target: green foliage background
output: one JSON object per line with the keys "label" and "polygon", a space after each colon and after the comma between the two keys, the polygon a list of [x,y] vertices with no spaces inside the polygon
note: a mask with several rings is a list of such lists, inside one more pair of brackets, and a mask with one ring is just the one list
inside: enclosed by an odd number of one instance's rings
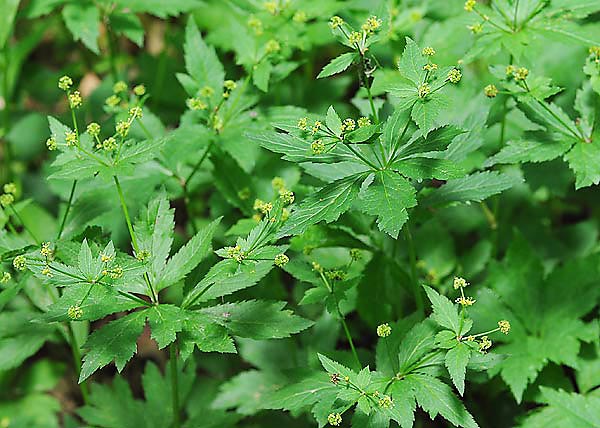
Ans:
{"label": "green foliage background", "polygon": [[327,425],[361,428],[457,426],[495,428],[600,428],[599,298],[600,294],[600,2],[593,0],[169,0],[0,0],[0,184],[4,185],[0,201],[0,427],[319,427]]}

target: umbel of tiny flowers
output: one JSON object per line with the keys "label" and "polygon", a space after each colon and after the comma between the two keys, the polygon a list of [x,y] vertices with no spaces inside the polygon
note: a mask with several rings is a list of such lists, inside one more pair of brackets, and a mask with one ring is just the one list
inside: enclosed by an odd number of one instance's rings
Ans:
{"label": "umbel of tiny flowers", "polygon": [[470,285],[464,278],[459,277],[455,277],[453,283],[453,288],[461,291],[461,296],[456,299],[455,302],[461,305],[463,308],[475,304],[476,300],[471,297],[466,297],[464,293],[465,288]]}
{"label": "umbel of tiny flowers", "polygon": [[17,189],[16,185],[12,182],[4,184],[3,189],[5,193],[14,195],[15,194],[16,194]]}
{"label": "umbel of tiny flowers", "polygon": [[[372,35],[379,30],[382,24],[382,20],[374,16],[370,16],[361,26],[361,31],[355,31],[350,28],[343,19],[338,16],[333,16],[330,20],[329,27],[333,30],[339,29],[350,45],[364,55],[368,48],[367,39]],[[347,27],[351,30],[349,32],[343,27]]]}
{"label": "umbel of tiny flowers", "polygon": [[377,335],[382,338],[388,337],[391,333],[392,330],[388,323],[385,323],[378,326],[376,332],[377,330]]}
{"label": "umbel of tiny flowers", "polygon": [[276,255],[274,259],[274,264],[278,267],[282,267],[288,263],[289,261],[289,257],[286,255],[282,253],[277,255]]}
{"label": "umbel of tiny flowers", "polygon": [[21,255],[17,256],[13,259],[13,266],[16,270],[21,271],[25,270],[26,266],[26,260],[25,256]]}
{"label": "umbel of tiny flowers", "polygon": [[6,208],[11,205],[14,201],[14,196],[11,194],[3,194],[1,195],[0,196],[0,205],[4,208]]}
{"label": "umbel of tiny flowers", "polygon": [[0,283],[4,284],[8,282],[12,277],[10,273],[8,272],[3,272],[1,277],[0,278]]}
{"label": "umbel of tiny flowers", "polygon": [[342,422],[342,417],[340,413],[330,413],[327,418],[328,422],[331,426],[340,426]]}
{"label": "umbel of tiny flowers", "polygon": [[73,305],[68,308],[67,313],[68,317],[72,320],[76,320],[80,319],[83,315],[83,311],[81,307],[78,305]]}
{"label": "umbel of tiny flowers", "polygon": [[488,84],[490,85],[485,86],[484,91],[485,96],[489,98],[495,98],[498,94],[499,91],[498,90],[496,86],[492,84]]}

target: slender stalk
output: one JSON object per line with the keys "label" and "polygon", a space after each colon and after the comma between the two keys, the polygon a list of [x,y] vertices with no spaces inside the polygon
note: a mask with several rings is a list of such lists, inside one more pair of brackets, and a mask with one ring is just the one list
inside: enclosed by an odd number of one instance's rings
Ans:
{"label": "slender stalk", "polygon": [[378,113],[375,107],[373,99],[370,88],[369,86],[365,86],[365,88],[367,92],[368,97],[372,113],[374,118],[375,124],[379,124],[379,120]]}
{"label": "slender stalk", "polygon": [[[79,378],[82,364],[81,361],[81,354],[71,325],[68,322],[66,327],[67,327],[69,338],[69,342],[71,349],[75,365],[77,375]],[[87,379],[79,384],[80,389],[84,403],[87,405],[89,394]]]}
{"label": "slender stalk", "polygon": [[[136,253],[139,253],[139,248],[136,236],[135,235],[130,217],[121,186],[117,176],[113,176],[114,181],[116,186],[122,208],[126,221],[128,229],[131,239],[133,247]],[[148,288],[150,294],[149,295],[153,302],[158,302],[158,297],[153,287],[147,274],[144,274],[144,278]]]}
{"label": "slender stalk", "polygon": [[8,71],[9,65],[9,59],[8,42],[3,51],[4,55],[4,63],[2,87],[2,96],[3,94],[5,104],[3,112],[3,133],[2,140],[4,144],[2,155],[4,163],[3,174],[5,176],[0,178],[4,178],[5,181],[9,181],[11,174],[11,148],[6,137],[8,133],[10,126],[11,103],[9,93],[9,75]]}
{"label": "slender stalk", "polygon": [[408,224],[405,224],[403,229],[408,248],[410,266],[411,274],[411,283],[416,304],[418,313],[419,312],[423,317],[424,313],[424,303],[423,298],[418,282],[417,278],[416,257],[416,253],[412,236],[410,229]]}
{"label": "slender stalk", "polygon": [[14,205],[9,205],[11,209],[11,210],[17,219],[18,219],[22,226],[36,243],[39,245],[41,242],[37,237],[28,227],[18,213],[13,206]]}
{"label": "slender stalk", "polygon": [[59,230],[57,234],[56,240],[59,240],[61,237],[65,227],[67,218],[72,204],[73,199],[77,184],[77,180],[74,180],[71,189],[66,209],[65,209]]}
{"label": "slender stalk", "polygon": [[513,24],[513,31],[516,31],[517,29],[517,19],[518,14],[519,2],[521,0],[516,0],[515,5],[514,17]]}
{"label": "slender stalk", "polygon": [[180,428],[181,424],[180,419],[179,389],[178,380],[177,348],[177,342],[173,342],[170,346],[170,373],[172,396],[173,423],[172,426],[174,428]]}
{"label": "slender stalk", "polygon": [[362,366],[356,350],[348,327],[344,317],[340,310],[338,305],[338,313],[340,317],[343,328],[351,349],[354,358],[358,368],[362,368]]}
{"label": "slender stalk", "polygon": [[480,205],[489,224],[491,229],[494,230],[498,227],[496,218],[494,214],[483,200],[480,204]]}

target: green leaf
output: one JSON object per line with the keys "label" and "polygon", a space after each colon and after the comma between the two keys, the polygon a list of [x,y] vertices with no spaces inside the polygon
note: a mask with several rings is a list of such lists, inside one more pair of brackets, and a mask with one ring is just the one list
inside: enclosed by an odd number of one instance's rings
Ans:
{"label": "green leaf", "polygon": [[479,428],[471,415],[465,408],[461,401],[453,394],[449,386],[448,386],[436,378],[422,374],[412,374],[406,377],[411,383],[417,402],[430,416],[433,420],[439,414],[456,426],[467,428]]}
{"label": "green leaf", "polygon": [[257,262],[251,261],[241,264],[232,259],[228,259],[221,261],[213,266],[206,275],[190,292],[183,302],[183,307],[188,307],[194,304],[231,294],[239,290],[253,286],[259,281],[266,276],[269,271],[273,268],[273,261],[270,260]]}
{"label": "green leaf", "polygon": [[138,311],[127,315],[116,320],[110,322],[89,336],[84,346],[88,351],[84,357],[79,380],[80,384],[97,370],[105,366],[114,360],[119,373],[133,356],[137,349],[136,342],[144,327],[147,315],[145,311]]}
{"label": "green leaf", "polygon": [[364,143],[365,142],[374,140],[374,136],[379,133],[379,125],[369,125],[367,126],[360,127],[353,131],[346,134],[344,138],[351,143],[354,144]]}
{"label": "green leaf", "polygon": [[220,99],[225,75],[223,67],[216,54],[214,48],[208,46],[204,41],[194,21],[192,16],[188,21],[186,28],[184,50],[186,69],[189,75],[196,80],[199,89],[207,86],[212,88],[214,92],[212,99],[215,100]]}
{"label": "green leaf", "polygon": [[144,43],[144,29],[140,20],[136,15],[129,13],[123,13],[115,12],[110,15],[110,27],[118,34],[124,35],[126,37],[138,46],[142,47]]}
{"label": "green leaf", "polygon": [[460,318],[456,306],[446,297],[440,294],[429,286],[423,286],[431,303],[432,303],[433,311],[432,317],[440,326],[445,327],[453,331],[457,336],[461,334],[460,327]]}
{"label": "green leaf", "polygon": [[585,142],[577,141],[573,147],[564,157],[575,174],[576,180],[575,188],[577,189],[600,184],[600,133],[598,133],[595,139],[591,142]]}
{"label": "green leaf", "polygon": [[263,60],[253,68],[252,78],[255,85],[259,89],[264,92],[268,92],[269,81],[273,67],[271,63],[267,60]]}
{"label": "green leaf", "polygon": [[426,137],[430,130],[431,130],[440,124],[438,119],[441,113],[448,108],[449,104],[448,98],[444,95],[438,92],[439,93],[431,94],[423,99],[419,99],[414,105],[411,112],[411,116],[418,126],[424,135]]}
{"label": "green leaf", "polygon": [[159,349],[162,349],[176,340],[176,334],[184,329],[184,324],[188,317],[186,311],[174,305],[163,304],[154,306],[146,311],[151,330],[151,336],[157,343]]}
{"label": "green leaf", "polygon": [[233,339],[229,336],[228,332],[224,327],[213,322],[208,315],[189,311],[186,319],[184,323],[184,329],[179,335],[179,346],[182,359],[186,360],[192,353],[196,347],[203,352],[236,353],[236,348]]}
{"label": "green leaf", "polygon": [[600,427],[600,397],[589,395],[588,396],[575,393],[571,393],[561,390],[555,390],[542,386],[540,387],[541,399],[547,406],[540,409],[526,418],[520,427],[525,428],[569,427],[576,428],[596,428]]}
{"label": "green leaf", "polygon": [[364,174],[356,174],[327,185],[309,196],[294,210],[284,225],[277,234],[277,237],[282,237],[290,235],[298,235],[302,233],[310,226],[324,220],[329,223],[338,219],[341,214],[348,210],[358,194],[360,187],[360,182],[364,179]]}
{"label": "green leaf", "polygon": [[212,250],[212,238],[216,228],[220,223],[221,217],[208,225],[191,238],[177,253],[170,258],[160,278],[159,282],[155,285],[157,291],[161,290],[183,279],[205,258],[209,255]]}
{"label": "green leaf", "polygon": [[201,310],[203,313],[212,316],[215,321],[230,330],[232,335],[257,339],[268,339],[289,337],[312,326],[313,322],[295,315],[289,310],[283,310],[286,304],[285,302],[270,302],[251,300],[248,301],[219,305]]}
{"label": "green leaf", "polygon": [[500,173],[496,171],[486,171],[474,173],[465,177],[451,180],[444,185],[424,196],[420,203],[425,206],[441,205],[451,203],[472,202],[479,202],[489,197],[500,193],[523,181],[520,177]]}
{"label": "green leaf", "polygon": [[463,393],[464,395],[466,368],[471,356],[471,350],[465,343],[459,343],[447,352],[444,361],[447,369],[453,382],[462,397]]}
{"label": "green leaf", "polygon": [[75,40],[81,40],[83,44],[96,54],[100,53],[98,46],[98,38],[100,34],[100,13],[97,6],[93,3],[79,2],[74,3],[70,3],[64,7],[62,12],[65,23],[67,27],[72,34]]}
{"label": "green leaf", "polygon": [[448,147],[457,136],[464,134],[464,130],[451,125],[447,125],[431,130],[426,136],[423,132],[417,133],[405,144],[401,146],[397,153],[397,159],[403,159],[415,157],[427,156],[435,152],[446,150]]}
{"label": "green leaf", "polygon": [[2,13],[0,16],[0,50],[3,49],[6,42],[13,28],[13,23],[15,19],[17,11],[19,6],[20,0],[0,0],[0,9]]}
{"label": "green leaf", "polygon": [[395,162],[393,165],[394,170],[407,177],[418,180],[429,179],[434,178],[440,180],[445,180],[458,178],[464,175],[465,171],[460,165],[453,161],[445,159],[419,158],[411,158]]}
{"label": "green leaf", "polygon": [[488,167],[497,164],[521,163],[532,162],[536,163],[548,161],[556,158],[567,152],[576,140],[561,138],[541,141],[537,141],[528,139],[522,140],[510,140],[502,149],[502,150],[490,158],[485,162],[484,166]]}
{"label": "green leaf", "polygon": [[420,360],[424,356],[434,349],[436,329],[434,323],[430,320],[426,320],[418,324],[413,327],[402,340],[398,352],[398,356],[400,371],[402,373],[407,373],[412,366]]}
{"label": "green leaf", "polygon": [[356,57],[356,53],[352,52],[348,52],[340,55],[329,62],[321,71],[317,77],[317,79],[326,77],[345,71],[352,63]]}
{"label": "green leaf", "polygon": [[131,12],[138,13],[147,13],[161,18],[165,18],[169,16],[176,16],[182,13],[188,12],[202,5],[203,4],[201,0],[170,0],[167,2],[160,0],[115,0],[112,2],[125,9]]}
{"label": "green leaf", "polygon": [[335,135],[340,136],[342,126],[342,122],[339,116],[335,110],[333,106],[329,106],[326,115],[326,125]]}
{"label": "green leaf", "polygon": [[377,216],[377,222],[379,229],[387,233],[392,237],[396,239],[403,225],[408,219],[408,214],[407,209],[413,207],[417,204],[415,196],[415,189],[409,182],[398,174],[386,170],[372,173],[364,182],[359,195],[359,209],[365,213]]}
{"label": "green leaf", "polygon": [[402,76],[408,79],[417,87],[423,82],[425,74],[423,67],[427,62],[422,53],[420,48],[413,40],[406,36],[406,45],[399,62],[398,67]]}

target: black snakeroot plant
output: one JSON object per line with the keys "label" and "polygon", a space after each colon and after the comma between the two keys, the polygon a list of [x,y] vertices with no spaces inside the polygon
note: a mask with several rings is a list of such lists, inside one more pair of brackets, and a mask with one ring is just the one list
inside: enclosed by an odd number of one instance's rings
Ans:
{"label": "black snakeroot plant", "polygon": [[[150,7],[149,2],[109,2],[56,3],[70,32],[93,52],[108,49],[106,97],[101,112],[68,75],[59,79],[58,87],[66,96],[68,124],[49,116],[50,136],[45,144],[54,158],[48,179],[65,196],[51,240],[23,214],[30,201],[20,199],[22,183],[6,182],[0,200],[5,228],[0,234],[0,309],[1,370],[15,369],[49,342],[69,345],[83,404],[76,412],[88,425],[108,428],[126,426],[169,427],[242,426],[245,422],[267,426],[307,422],[300,414],[323,425],[373,428],[422,426],[417,406],[434,419],[439,415],[454,426],[478,427],[465,397],[466,383],[504,382],[517,403],[523,400],[543,405],[517,422],[523,428],[537,428],[552,423],[586,428],[597,426],[596,365],[587,356],[598,351],[597,307],[600,272],[595,229],[587,223],[571,233],[566,256],[557,256],[557,242],[544,254],[526,230],[507,230],[508,214],[523,194],[551,213],[546,193],[523,190],[532,167],[563,162],[573,171],[575,187],[593,189],[600,181],[599,99],[600,53],[591,23],[600,8],[595,2],[524,0],[465,1],[463,9],[475,18],[464,31],[473,32],[472,48],[452,66],[442,44],[422,47],[407,36],[397,62],[384,54],[399,35],[394,29],[403,16],[395,2],[360,21],[334,4],[268,1],[258,5],[239,2],[214,5],[236,16],[208,36],[220,49],[232,51],[242,76],[222,64],[215,49],[205,41],[192,17],[184,28],[185,72],[175,76],[188,98],[177,129],[167,130],[152,110],[159,105],[143,84],[131,85],[120,79],[117,35],[140,45],[141,22],[130,11],[170,16],[202,6],[189,0]],[[353,72],[340,77],[359,88],[351,103],[335,103],[314,113],[298,106],[264,107],[280,103],[277,84],[300,66],[299,52],[323,43],[321,8],[346,15],[330,18],[330,29],[345,51],[325,65],[317,79]],[[566,104],[552,80],[533,71],[531,45],[553,38],[590,47],[583,73],[589,77]],[[140,380],[145,399],[135,399],[125,379],[117,374],[109,386],[101,381],[113,361],[119,374],[131,360],[144,360],[137,347],[145,331],[168,356],[163,373],[148,361]],[[438,223],[450,205],[461,222],[460,233],[468,236],[475,211],[484,219],[485,234],[461,262],[444,264],[448,234]],[[238,353],[243,365],[228,381],[229,359],[212,360],[203,353]],[[468,82],[482,57],[494,60],[484,84]],[[0,426],[32,426],[28,416],[7,418],[0,405]],[[11,104],[7,73],[10,56],[7,49],[4,66],[5,102]],[[261,420],[260,410],[289,410],[289,420],[274,412]],[[499,195],[513,186],[517,189],[501,208]],[[150,199],[138,194],[144,180],[154,192]],[[92,30],[102,22],[107,30],[105,43]],[[46,12],[35,4],[23,12],[27,17]],[[541,225],[552,218],[533,210]],[[367,350],[370,338],[377,338],[373,353]],[[297,301],[296,315],[284,306]],[[492,334],[499,344],[490,352]],[[232,28],[240,40],[228,40]]]}

